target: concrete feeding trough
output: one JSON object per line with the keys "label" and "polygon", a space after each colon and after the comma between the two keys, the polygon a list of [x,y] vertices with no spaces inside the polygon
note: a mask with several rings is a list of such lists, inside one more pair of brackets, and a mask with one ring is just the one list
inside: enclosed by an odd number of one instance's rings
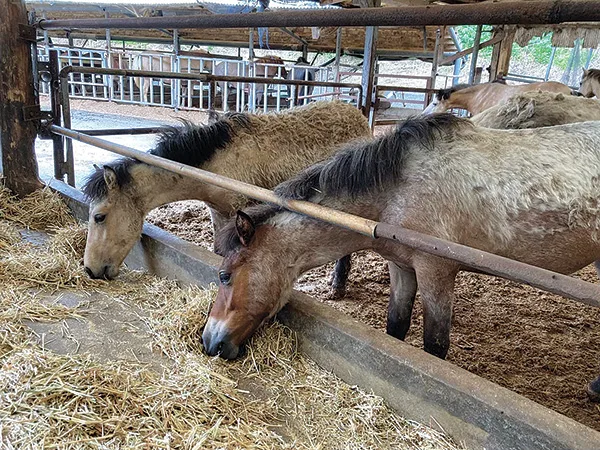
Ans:
{"label": "concrete feeding trough", "polygon": [[[300,349],[322,367],[331,371],[349,384],[358,385],[384,398],[388,405],[405,417],[436,428],[440,428],[458,441],[464,442],[468,448],[503,449],[600,449],[600,433],[575,421],[462,369],[360,323],[304,294],[295,291],[289,303],[278,315],[278,319],[297,333]],[[217,282],[217,271],[221,258],[213,253],[186,242],[152,225],[146,224],[141,241],[134,248],[126,260],[128,267],[148,270],[158,275],[177,279],[183,282],[204,285]],[[87,205],[83,194],[61,182],[53,181],[50,186],[63,196],[77,218],[87,220]]]}

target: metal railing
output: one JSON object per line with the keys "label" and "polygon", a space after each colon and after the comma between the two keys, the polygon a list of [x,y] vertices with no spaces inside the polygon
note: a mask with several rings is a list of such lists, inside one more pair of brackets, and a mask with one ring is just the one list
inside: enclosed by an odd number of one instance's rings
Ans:
{"label": "metal railing", "polygon": [[[294,103],[305,104],[311,100],[335,97],[349,101],[356,101],[356,96],[347,86],[330,86],[331,82],[339,82],[332,67],[305,66],[297,65],[289,66],[208,55],[192,56],[189,51],[178,55],[164,52],[130,51],[122,52],[80,48],[38,46],[38,56],[41,61],[49,61],[49,50],[57,50],[60,70],[66,67],[135,70],[170,73],[193,74],[207,74],[215,76],[236,76],[246,78],[233,81],[221,81],[217,83],[215,93],[211,92],[209,83],[198,79],[181,79],[174,76],[169,77],[124,75],[71,71],[68,77],[70,98],[108,100],[117,102],[167,107],[190,110],[218,109],[224,112],[232,110],[239,112],[246,110],[280,110],[292,107]],[[316,85],[294,87],[293,80],[315,81]],[[46,94],[50,92],[48,84],[42,82],[41,93]],[[291,83],[282,83],[272,80],[286,80],[286,71]],[[208,98],[213,94],[213,102]]]}
{"label": "metal railing", "polygon": [[53,133],[91,145],[185,176],[245,195],[254,199],[278,205],[292,211],[374,238],[384,238],[394,240],[417,250],[459,262],[476,270],[533,286],[549,292],[567,297],[588,305],[600,308],[600,286],[564,275],[459,244],[393,225],[367,219],[306,201],[282,199],[272,191],[157,156],[56,125],[50,125],[49,130]]}

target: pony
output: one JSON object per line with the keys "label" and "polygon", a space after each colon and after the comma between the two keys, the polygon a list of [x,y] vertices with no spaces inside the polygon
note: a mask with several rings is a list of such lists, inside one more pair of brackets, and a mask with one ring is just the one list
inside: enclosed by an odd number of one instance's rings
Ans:
{"label": "pony", "polygon": [[561,83],[552,81],[533,83],[521,85],[509,85],[499,81],[492,82],[473,85],[463,84],[459,84],[446,89],[442,89],[437,92],[432,101],[423,112],[422,114],[426,115],[444,112],[452,108],[457,108],[466,109],[470,114],[475,115],[491,107],[504,102],[516,94],[531,91],[549,91],[569,95],[573,93],[570,87]]}
{"label": "pony", "polygon": [[[267,188],[271,188],[313,163],[329,156],[342,144],[357,138],[367,138],[372,135],[366,119],[354,106],[338,101],[317,103],[276,114],[253,114],[231,113],[218,118],[214,117],[209,125],[199,126],[186,123],[163,133],[151,154]],[[248,199],[235,193],[128,158],[123,158],[97,169],[90,175],[83,188],[84,192],[90,200],[88,235],[84,257],[85,270],[93,278],[113,278],[118,275],[119,267],[141,234],[144,219],[149,211],[163,204],[186,199],[197,199],[206,202],[210,209],[214,229],[218,230],[227,219],[247,203]],[[332,280],[334,293],[339,294],[343,292],[350,261],[349,256],[339,262]]]}
{"label": "pony", "polygon": [[[168,72],[172,71],[172,63],[174,56],[173,54],[157,53],[150,53],[146,52],[137,54],[134,58],[132,64],[132,69],[136,70],[153,71]],[[179,72],[184,73],[194,73],[211,72],[213,63],[211,60],[183,58],[179,59]],[[134,77],[134,82],[140,92],[140,100],[143,102],[148,102],[148,96],[152,82],[152,78],[138,77]],[[186,56],[198,58],[214,58],[210,53],[194,51],[195,52],[180,52],[181,56]],[[170,85],[172,80],[165,80],[164,83]]]}
{"label": "pony", "polygon": [[[254,63],[254,77],[275,78],[279,77],[285,79],[287,78],[287,71],[281,58],[277,56],[266,56],[255,59]],[[238,62],[220,62],[215,64],[214,75],[241,76],[249,76],[248,70],[244,71]],[[227,98],[236,88],[236,82],[218,81],[217,84],[221,91],[223,98],[223,102],[229,100],[224,98],[227,86],[228,92]],[[255,106],[261,105],[264,99],[264,94],[267,87],[264,83],[257,83],[255,90],[256,97]],[[251,88],[246,83],[244,87],[244,92],[249,93]]]}
{"label": "pony", "polygon": [[[288,74],[284,65],[284,61],[278,56],[269,55],[258,58],[254,61],[255,67],[255,71],[254,76],[268,78],[278,78],[287,79]],[[268,89],[268,85],[261,83],[257,83],[255,92],[256,94],[256,98],[255,102],[256,106],[261,106],[265,100],[265,93]]]}
{"label": "pony", "polygon": [[588,98],[595,97],[600,99],[600,69],[588,69],[590,70],[583,69],[583,74],[580,83],[579,93]]}
{"label": "pony", "polygon": [[471,117],[471,121],[477,125],[483,127],[501,129],[517,129],[534,128],[595,120],[600,120],[600,102],[596,100],[560,93],[543,92],[526,92],[512,97],[505,103],[490,108],[483,112]]}
{"label": "pony", "polygon": [[[600,166],[600,122],[588,122],[525,130],[498,130],[476,127],[470,120],[445,114],[409,119],[393,131],[372,141],[351,143],[328,159],[312,166],[275,189],[283,198],[309,201],[370,219],[417,231],[561,273],[572,273],[600,258],[599,230]],[[375,251],[389,261],[392,288],[388,307],[387,334],[403,340],[408,331],[417,287],[420,291],[424,314],[424,350],[443,359],[449,350],[455,277],[459,271],[469,269],[460,263],[421,252],[393,240],[373,238],[270,205],[260,205],[241,211],[217,233],[216,247],[224,257],[219,270],[219,288],[202,335],[205,353],[229,359],[237,357],[243,344],[261,324],[274,316],[288,301],[295,280],[307,270],[353,252],[366,249]]]}
{"label": "pony", "polygon": [[[299,80],[314,81],[317,69],[312,68],[312,69],[297,67],[298,66],[306,66],[311,67],[310,63],[303,57],[299,57],[296,62],[295,65],[288,73],[287,79],[292,80]],[[315,86],[288,86],[288,97],[291,105],[297,105],[300,97],[304,97],[312,94]],[[306,102],[306,99],[302,100]]]}

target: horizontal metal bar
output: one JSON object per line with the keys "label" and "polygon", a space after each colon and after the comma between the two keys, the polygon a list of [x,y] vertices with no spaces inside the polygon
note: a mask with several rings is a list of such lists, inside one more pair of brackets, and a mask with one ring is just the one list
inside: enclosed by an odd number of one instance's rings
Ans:
{"label": "horizontal metal bar", "polygon": [[124,135],[156,134],[169,129],[168,127],[141,127],[137,128],[133,128],[125,129],[127,128],[115,129],[105,129],[83,130],[73,130],[73,131],[86,134],[90,136],[101,136]]}
{"label": "horizontal metal bar", "polygon": [[407,229],[403,229],[384,223],[379,223],[375,230],[376,237],[382,237],[395,240],[410,247],[438,256],[458,261],[470,267],[487,273],[530,285],[592,306],[600,308],[600,286],[565,275],[489,253],[458,244],[443,240]]}
{"label": "horizontal metal bar", "polygon": [[[461,51],[451,56],[445,58],[440,61],[439,65],[446,65],[451,63],[458,59],[468,55],[474,52],[475,47],[472,47]],[[477,46],[481,49],[491,46],[501,41],[505,38],[504,34],[502,33],[482,43]]]}
{"label": "horizontal metal bar", "polygon": [[381,223],[305,201],[285,200],[276,195],[272,191],[206,171],[169,160],[55,125],[51,125],[50,130],[55,133],[126,156],[137,159],[143,162],[226,189],[231,190],[261,201],[279,205],[287,209],[372,237],[382,237],[395,240],[424,252],[451,259],[481,271],[531,285],[596,307],[600,307],[600,286],[496,255],[399,227]]}
{"label": "horizontal metal bar", "polygon": [[129,147],[114,143],[55,125],[50,125],[50,131],[121,155],[133,158],[148,164],[162,168],[166,170],[226,189],[231,190],[261,201],[279,205],[285,208],[341,226],[365,235],[373,237],[374,230],[377,222],[328,208],[308,202],[282,199],[269,190],[186,165],[152,155]]}
{"label": "horizontal metal bar", "polygon": [[407,87],[400,86],[386,85],[380,85],[376,87],[378,91],[397,91],[401,92],[424,93],[430,93],[437,92],[439,89],[429,88]]}
{"label": "horizontal metal bar", "polygon": [[323,10],[312,10],[269,12],[250,14],[226,14],[125,18],[40,20],[37,25],[41,30],[57,29],[134,29],[157,28],[173,29],[273,27],[388,26],[460,25],[541,24],[556,24],[566,22],[580,22],[600,21],[600,9],[596,0],[546,0],[531,2],[507,2],[455,5],[439,5]]}
{"label": "horizontal metal bar", "polygon": [[65,78],[69,73],[86,74],[97,74],[149,78],[177,79],[196,80],[203,82],[209,82],[214,81],[252,83],[264,84],[287,85],[324,87],[338,87],[355,88],[361,90],[362,86],[358,84],[335,82],[325,82],[302,80],[290,80],[278,78],[255,77],[233,76],[226,76],[198,73],[163,72],[125,69],[114,69],[94,67],[72,66],[65,66],[60,73],[60,77]]}

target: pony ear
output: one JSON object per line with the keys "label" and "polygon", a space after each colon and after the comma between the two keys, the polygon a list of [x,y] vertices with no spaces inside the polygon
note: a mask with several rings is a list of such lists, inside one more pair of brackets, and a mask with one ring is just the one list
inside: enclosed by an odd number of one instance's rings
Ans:
{"label": "pony ear", "polygon": [[112,190],[117,189],[118,185],[116,172],[109,166],[105,165],[103,166],[104,174],[104,179],[106,183],[107,187],[109,191]]}
{"label": "pony ear", "polygon": [[590,70],[586,70],[585,68],[581,69],[583,70],[583,77],[586,77],[588,75],[589,71]]}
{"label": "pony ear", "polygon": [[247,214],[242,211],[238,210],[236,216],[235,223],[236,231],[242,245],[248,247],[255,233],[255,226],[251,218]]}

